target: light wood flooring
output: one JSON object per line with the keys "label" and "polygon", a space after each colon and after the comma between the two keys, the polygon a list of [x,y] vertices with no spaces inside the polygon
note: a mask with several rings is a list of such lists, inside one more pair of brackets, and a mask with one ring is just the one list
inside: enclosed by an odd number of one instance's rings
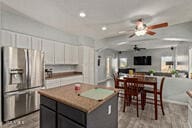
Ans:
{"label": "light wood flooring", "polygon": [[[118,120],[119,118],[118,128],[188,128],[187,121],[187,108],[186,106],[173,104],[167,103],[164,104],[165,108],[165,116],[163,116],[159,107],[159,118],[156,122],[156,120],[154,120],[154,113],[153,106],[151,105],[146,105],[145,109],[143,112],[140,108],[140,114],[139,112],[140,117],[138,119],[136,116],[136,110],[135,106],[133,106],[127,107],[127,109],[125,113],[122,112],[122,101],[119,101],[119,115]],[[24,117],[8,123],[3,125],[1,128],[39,128],[39,112],[36,112],[34,113]],[[19,124],[19,123],[23,123],[24,124]]]}
{"label": "light wood flooring", "polygon": [[[136,117],[136,107],[131,105],[132,106],[127,107],[126,112],[122,112],[123,102],[122,100],[119,100],[119,114],[118,121],[119,119],[118,128],[188,128],[187,119],[187,106],[180,105],[168,103],[164,103],[165,115],[166,116],[163,116],[160,108],[158,110],[158,120],[154,120],[154,109],[153,105],[149,104],[146,105],[144,110],[139,109],[139,118]],[[24,117],[8,123],[3,125],[1,128],[39,128],[39,112],[36,112],[34,113]],[[108,81],[108,83],[101,83],[101,85],[112,85],[112,81]]]}

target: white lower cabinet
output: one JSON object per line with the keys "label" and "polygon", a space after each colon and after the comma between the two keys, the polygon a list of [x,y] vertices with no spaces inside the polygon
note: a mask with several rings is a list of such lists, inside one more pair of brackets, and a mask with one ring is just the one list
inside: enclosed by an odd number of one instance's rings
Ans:
{"label": "white lower cabinet", "polygon": [[49,80],[46,80],[45,84],[46,88],[52,88],[61,86],[74,83],[82,83],[83,81],[83,76],[81,75],[76,75],[78,76],[74,76],[61,78]]}

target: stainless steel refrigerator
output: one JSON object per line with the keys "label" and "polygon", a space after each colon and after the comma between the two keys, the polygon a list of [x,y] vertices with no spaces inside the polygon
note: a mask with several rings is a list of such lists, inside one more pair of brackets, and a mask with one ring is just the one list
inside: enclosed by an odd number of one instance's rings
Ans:
{"label": "stainless steel refrigerator", "polygon": [[1,60],[2,62],[2,82],[3,100],[2,104],[3,112],[3,121],[7,121],[27,114],[37,110],[39,109],[39,102],[40,104],[39,94],[36,92],[40,89],[44,87],[44,53],[41,51],[32,50],[19,48],[9,47],[3,47],[2,50]]}

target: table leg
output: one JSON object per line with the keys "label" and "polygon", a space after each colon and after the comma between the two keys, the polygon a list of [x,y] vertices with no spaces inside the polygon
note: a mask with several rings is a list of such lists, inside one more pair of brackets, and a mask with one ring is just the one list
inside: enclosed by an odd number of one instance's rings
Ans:
{"label": "table leg", "polygon": [[154,104],[155,110],[155,120],[159,119],[158,118],[158,114],[157,101],[157,84],[155,84],[154,89],[154,100],[155,106]]}

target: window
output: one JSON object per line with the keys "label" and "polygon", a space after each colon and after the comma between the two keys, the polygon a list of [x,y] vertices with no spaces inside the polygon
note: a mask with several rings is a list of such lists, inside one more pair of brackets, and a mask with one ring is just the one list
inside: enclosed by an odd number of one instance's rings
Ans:
{"label": "window", "polygon": [[128,61],[127,60],[129,59],[125,58],[120,58],[120,68],[123,68],[128,67]]}
{"label": "window", "polygon": [[177,61],[177,63],[176,70],[187,71],[188,69],[188,57],[183,55],[184,56],[178,56],[176,57]]}
{"label": "window", "polygon": [[173,68],[174,63],[173,62],[173,57],[171,56],[165,56],[161,57],[161,72],[171,72],[171,71]]}

